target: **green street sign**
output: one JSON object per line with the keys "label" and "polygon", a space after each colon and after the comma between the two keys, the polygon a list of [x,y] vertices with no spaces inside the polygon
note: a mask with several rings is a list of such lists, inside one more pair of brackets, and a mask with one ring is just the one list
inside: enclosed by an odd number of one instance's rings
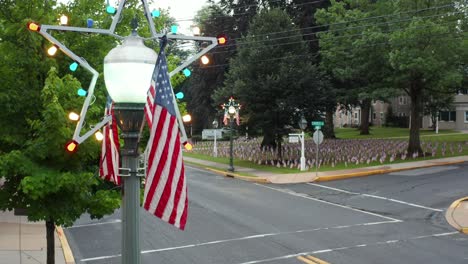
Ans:
{"label": "green street sign", "polygon": [[315,126],[314,129],[316,130],[320,130],[321,128],[321,126]]}
{"label": "green street sign", "polygon": [[311,122],[312,126],[324,126],[324,122],[322,121],[313,121]]}

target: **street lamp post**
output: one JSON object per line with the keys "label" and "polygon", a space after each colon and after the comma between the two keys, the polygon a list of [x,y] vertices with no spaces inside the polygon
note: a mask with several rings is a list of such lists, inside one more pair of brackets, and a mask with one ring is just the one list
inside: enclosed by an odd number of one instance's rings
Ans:
{"label": "street lamp post", "polygon": [[305,146],[304,141],[305,141],[304,137],[305,135],[304,130],[305,130],[307,126],[307,122],[303,115],[300,120],[299,122],[299,126],[302,131],[301,136],[301,152],[300,165],[300,169],[301,171],[305,171],[306,169],[305,162],[306,164],[305,153]]}
{"label": "street lamp post", "polygon": [[217,120],[215,119],[212,124],[214,129],[214,146],[213,153],[214,157],[217,157],[217,129],[219,124]]}
{"label": "street lamp post", "polygon": [[142,39],[138,37],[134,31],[131,36],[126,37],[123,44],[111,50],[104,59],[104,74],[107,91],[115,104],[114,113],[121,130],[121,135],[124,141],[124,146],[121,151],[122,161],[119,173],[123,180],[122,199],[122,264],[140,264],[140,219],[139,215],[140,201],[140,180],[138,172],[138,146],[141,128],[144,123],[144,104],[146,100],[146,94],[157,57],[156,53],[151,49],[144,46]]}
{"label": "street lamp post", "polygon": [[239,123],[239,112],[241,105],[235,102],[234,98],[232,97],[231,96],[228,103],[223,105],[223,109],[225,110],[225,115],[229,116],[230,122],[230,158],[228,170],[229,171],[233,172],[235,170],[233,164],[233,138],[234,122],[234,118],[238,119],[237,120],[238,125]]}

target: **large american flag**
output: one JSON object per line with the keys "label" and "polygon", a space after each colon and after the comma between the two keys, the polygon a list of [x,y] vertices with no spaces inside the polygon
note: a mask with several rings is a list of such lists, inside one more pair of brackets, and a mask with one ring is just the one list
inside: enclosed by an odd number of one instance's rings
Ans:
{"label": "large american flag", "polygon": [[114,115],[113,105],[112,100],[108,98],[105,110],[105,116],[112,115],[112,120],[107,124],[103,128],[103,134],[104,136],[101,149],[100,167],[99,172],[99,176],[104,179],[112,182],[118,185],[122,184],[121,183],[121,178],[118,174],[119,170],[119,156],[120,146],[119,142],[118,133],[117,122]]}
{"label": "large american flag", "polygon": [[145,109],[145,114],[151,131],[147,151],[147,156],[148,162],[146,170],[146,180],[143,206],[146,210],[165,221],[183,230],[184,230],[187,218],[188,206],[187,188],[186,184],[179,131],[173,97],[173,92],[168,73],[167,63],[163,49],[159,53],[148,94],[148,100]]}

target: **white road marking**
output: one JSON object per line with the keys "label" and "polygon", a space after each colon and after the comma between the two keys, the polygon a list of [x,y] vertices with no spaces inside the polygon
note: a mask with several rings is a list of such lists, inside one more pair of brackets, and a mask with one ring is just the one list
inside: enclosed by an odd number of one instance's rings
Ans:
{"label": "white road marking", "polygon": [[410,206],[424,209],[439,212],[443,212],[443,210],[429,207],[412,203],[407,202],[390,198],[388,198],[380,196],[373,195],[361,193],[346,191],[348,190],[339,189],[322,185],[318,184],[309,183],[305,183],[309,185],[318,187],[332,190],[344,193],[353,195],[357,195],[378,199],[385,200]]}
{"label": "white road marking", "polygon": [[[242,237],[222,240],[211,241],[195,244],[185,245],[181,246],[148,250],[141,251],[142,254],[176,250],[203,246],[217,244],[246,240],[260,238],[282,235],[303,233],[327,230],[339,229],[355,227],[362,226],[376,225],[385,224],[395,223],[399,223],[402,221],[383,221],[377,222],[364,223],[349,225],[338,226],[317,228],[283,232],[271,233],[260,234]],[[120,254],[116,255],[103,256],[83,259],[79,261],[86,262],[107,259],[119,257],[122,256]]]}
{"label": "white road marking", "polygon": [[402,220],[400,220],[382,215],[361,210],[351,207],[322,200],[318,199],[308,196],[305,194],[297,193],[290,190],[284,189],[275,188],[268,186],[260,184],[255,184],[259,186],[277,191],[291,195],[323,203],[327,204],[332,205],[350,210],[366,214],[371,215],[390,220],[394,222],[402,222]]}
{"label": "white road marking", "polygon": [[364,247],[384,245],[396,243],[406,242],[408,241],[421,239],[434,237],[451,236],[449,235],[459,234],[459,232],[451,232],[449,233],[445,233],[435,234],[424,236],[411,237],[411,238],[399,240],[391,240],[378,242],[370,244],[368,244],[350,245],[352,246],[333,248],[299,253],[287,255],[266,259],[257,260],[239,263],[240,264],[254,264],[274,261],[281,260],[298,257],[298,256],[302,256],[318,254],[345,250]]}
{"label": "white road marking", "polygon": [[84,227],[93,226],[109,224],[121,223],[121,220],[119,219],[113,219],[115,220],[104,222],[100,222],[85,224],[78,225],[74,225],[70,227],[69,227],[65,229],[70,229]]}

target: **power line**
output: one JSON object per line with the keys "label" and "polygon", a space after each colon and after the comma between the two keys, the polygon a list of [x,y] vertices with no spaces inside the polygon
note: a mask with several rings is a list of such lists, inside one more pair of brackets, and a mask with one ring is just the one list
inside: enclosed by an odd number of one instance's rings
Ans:
{"label": "power line", "polygon": [[[432,10],[437,9],[441,9],[450,7],[454,7],[454,5],[452,4],[446,4],[448,5],[443,5],[431,7],[420,9],[415,9],[397,13],[387,15],[371,16],[369,17],[352,20],[350,20],[342,22],[332,23],[301,28],[290,30],[276,32],[272,32],[259,35],[256,36],[259,36],[273,35],[276,34],[287,33],[313,29],[326,27],[345,24],[351,23],[382,18],[398,16],[400,15],[420,12]],[[320,1],[315,1],[313,2],[308,2],[308,4],[322,2]],[[242,38],[233,38],[230,40],[236,40]],[[214,18],[218,17],[222,17],[221,16],[214,16]],[[226,15],[227,16],[222,16],[224,17],[231,17]]]}
{"label": "power line", "polygon": [[[384,22],[375,24],[368,24],[360,26],[353,27],[349,27],[342,29],[333,30],[331,29],[304,34],[301,36],[313,35],[319,33],[324,33],[341,31],[346,30],[363,28],[369,26],[375,26],[381,24],[387,25],[392,24],[404,22],[413,20],[411,19],[396,20],[388,22]],[[250,45],[248,44],[267,42],[296,37],[297,36],[287,36],[283,37],[261,40],[249,41],[220,46],[218,47],[226,47],[235,46]],[[317,42],[319,39],[314,39],[312,40],[304,40],[292,42],[269,45],[270,46],[277,46],[293,44],[297,44],[305,42]],[[441,14],[428,16],[418,17],[421,18],[429,18],[438,17],[443,15],[447,15],[447,13]],[[349,36],[339,36],[335,38],[361,36],[364,34],[362,33],[356,34]],[[210,54],[225,53],[232,51],[218,51],[210,52]],[[460,11],[455,13],[449,13],[454,14],[464,12]],[[387,32],[393,32],[392,30]],[[443,25],[448,24],[447,22]],[[451,21],[454,22],[456,21]]]}
{"label": "power line", "polygon": [[[217,18],[221,18],[237,16],[248,14],[252,14],[249,12],[245,12],[243,13],[238,13],[231,15],[224,15],[214,16],[210,17],[210,19]],[[294,7],[312,4],[324,2],[330,0],[317,0],[315,1],[307,2],[299,4],[295,4],[293,5]],[[197,18],[193,17],[190,17],[186,18],[180,18],[175,20],[175,22],[189,21],[193,21]],[[246,5],[242,6],[234,7],[234,9],[239,9],[256,6],[258,6],[261,4],[253,4],[251,5]],[[272,2],[282,2],[285,0],[277,0],[275,1],[269,1]]]}
{"label": "power line", "polygon": [[[312,56],[316,55],[315,56],[319,55],[324,52],[330,52],[328,51],[319,51],[321,52],[312,53],[300,54],[281,57],[264,60],[258,60],[257,62],[273,61],[297,57]],[[194,67],[203,68],[211,68],[226,67],[230,65],[231,64],[228,63],[224,64],[215,65],[203,66],[196,66]],[[361,46],[361,48],[373,47],[376,46],[387,45],[391,44],[387,41],[385,42],[381,42],[368,45]],[[452,33],[442,33],[444,34],[431,35],[437,38],[438,38],[442,36],[450,35]],[[457,37],[457,39],[468,39],[468,36],[460,36],[462,37]],[[345,49],[340,50],[345,52],[348,50],[346,49]],[[415,40],[410,38],[408,40],[410,41]],[[341,51],[339,50],[334,50],[337,51]],[[424,27],[419,27],[422,28]],[[349,52],[348,55],[350,54]]]}

